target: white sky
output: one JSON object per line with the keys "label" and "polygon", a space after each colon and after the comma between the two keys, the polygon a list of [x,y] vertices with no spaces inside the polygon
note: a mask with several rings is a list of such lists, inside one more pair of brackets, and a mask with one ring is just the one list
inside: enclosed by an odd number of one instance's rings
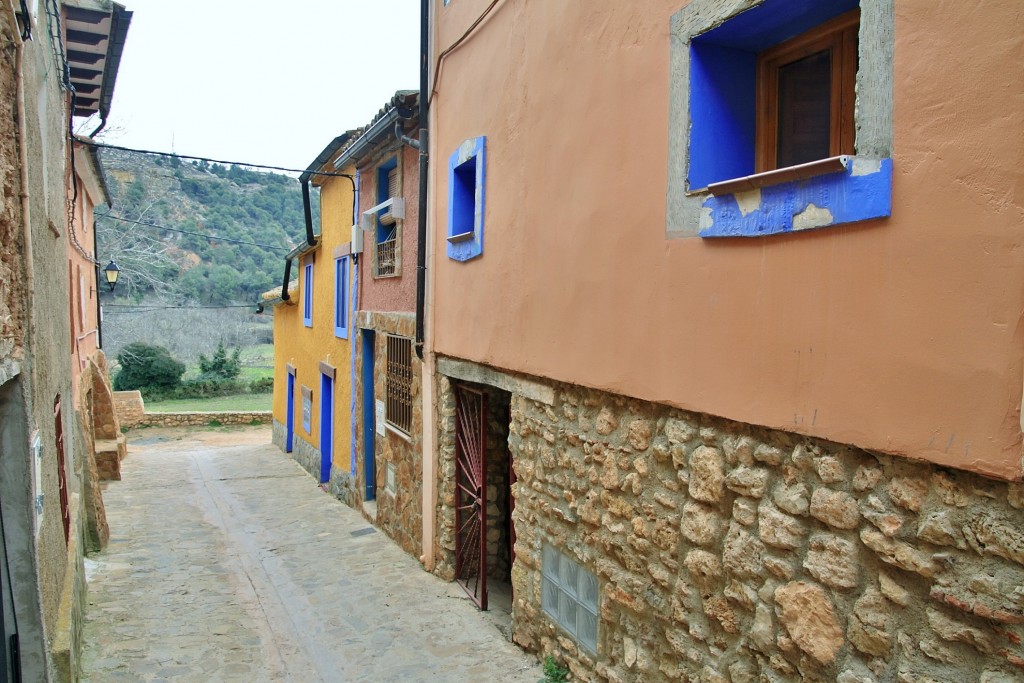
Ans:
{"label": "white sky", "polygon": [[[396,90],[418,88],[419,1],[407,0],[117,0],[134,13],[120,67],[107,129],[98,137],[111,144],[165,151],[211,158],[252,162],[304,169],[333,138],[345,130],[367,124]],[[92,132],[92,122],[82,132]]]}

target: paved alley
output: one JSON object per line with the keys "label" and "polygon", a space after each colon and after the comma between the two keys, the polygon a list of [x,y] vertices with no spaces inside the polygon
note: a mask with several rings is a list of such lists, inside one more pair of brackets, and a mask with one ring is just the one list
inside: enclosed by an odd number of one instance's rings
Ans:
{"label": "paved alley", "polygon": [[146,430],[131,433],[129,455],[122,464],[123,481],[110,483],[103,492],[112,535],[108,549],[85,560],[90,588],[84,629],[83,680],[98,683],[125,681],[299,681],[534,681],[542,676],[539,663],[504,639],[490,616],[478,612],[457,586],[431,576],[354,511],[319,489],[303,470],[271,444],[267,428],[198,431]]}

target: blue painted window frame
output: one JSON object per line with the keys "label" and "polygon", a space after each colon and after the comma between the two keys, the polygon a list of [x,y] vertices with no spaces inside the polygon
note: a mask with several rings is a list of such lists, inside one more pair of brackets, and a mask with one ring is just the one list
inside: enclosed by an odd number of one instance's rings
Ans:
{"label": "blue painted window frame", "polygon": [[304,264],[303,273],[303,322],[306,327],[312,327],[313,305],[313,264],[311,259]]}
{"label": "blue painted window frame", "polygon": [[447,258],[458,261],[467,261],[482,255],[485,223],[486,136],[466,139],[450,156],[448,177]]}
{"label": "blue painted window frame", "polygon": [[349,256],[343,256],[335,259],[335,310],[334,331],[337,338],[349,339],[349,313],[348,302],[349,280]]}
{"label": "blue painted window frame", "polygon": [[[376,173],[377,178],[376,191],[377,196],[376,203],[378,204],[386,201],[390,198],[388,177],[391,171],[397,168],[398,164],[398,157],[396,155],[381,163],[377,168]],[[376,243],[379,244],[386,241],[393,231],[396,239],[399,237],[398,224],[386,225],[380,221],[380,212],[376,216]]]}
{"label": "blue painted window frame", "polygon": [[[808,31],[834,17],[874,0],[836,0],[826,3],[809,0],[764,0],[723,20],[714,17],[716,0],[695,0],[673,18],[692,27],[685,36],[673,35],[686,52],[685,85],[677,90],[684,98],[672,107],[686,107],[682,115],[673,114],[673,120],[685,122],[679,140],[686,152],[680,158],[670,153],[670,209],[667,227],[670,236],[753,237],[890,217],[892,201],[892,171],[891,148],[871,145],[867,157],[853,156],[844,171],[778,183],[747,192],[713,196],[705,191],[708,184],[744,177],[754,173],[756,114],[756,69],[757,53]],[[891,76],[862,82],[858,74],[858,100],[866,82],[872,99],[879,100],[879,92],[892,89]],[[873,26],[870,40],[879,36]],[[708,17],[701,27],[701,15]]]}

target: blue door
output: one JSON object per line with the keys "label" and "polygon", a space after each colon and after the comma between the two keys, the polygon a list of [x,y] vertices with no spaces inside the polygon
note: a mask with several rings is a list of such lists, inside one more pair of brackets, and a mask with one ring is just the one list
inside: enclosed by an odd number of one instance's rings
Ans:
{"label": "blue door", "polygon": [[362,397],[364,445],[363,452],[365,483],[364,501],[370,501],[375,499],[375,430],[376,424],[375,415],[374,378],[375,346],[375,335],[373,331],[363,329],[362,334]]}
{"label": "blue door", "polygon": [[333,453],[334,400],[333,391],[334,379],[326,374],[321,374],[320,437],[321,464],[320,471],[320,483],[329,482]]}
{"label": "blue door", "polygon": [[287,397],[286,420],[286,437],[285,452],[291,453],[293,449],[294,431],[294,421],[295,403],[294,399],[295,389],[295,376],[289,372],[287,375]]}

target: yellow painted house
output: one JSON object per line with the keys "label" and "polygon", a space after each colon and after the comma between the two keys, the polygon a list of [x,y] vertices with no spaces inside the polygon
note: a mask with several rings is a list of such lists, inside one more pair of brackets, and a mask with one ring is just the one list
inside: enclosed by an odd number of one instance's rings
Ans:
{"label": "yellow painted house", "polygon": [[333,162],[352,137],[352,131],[335,138],[300,177],[307,199],[310,185],[320,189],[321,218],[318,233],[307,208],[306,234],[301,245],[288,254],[282,287],[263,294],[264,305],[274,307],[275,378],[273,400],[273,441],[337,496],[347,500],[352,486],[352,346],[355,270],[350,245],[354,208],[355,168],[334,170]]}

